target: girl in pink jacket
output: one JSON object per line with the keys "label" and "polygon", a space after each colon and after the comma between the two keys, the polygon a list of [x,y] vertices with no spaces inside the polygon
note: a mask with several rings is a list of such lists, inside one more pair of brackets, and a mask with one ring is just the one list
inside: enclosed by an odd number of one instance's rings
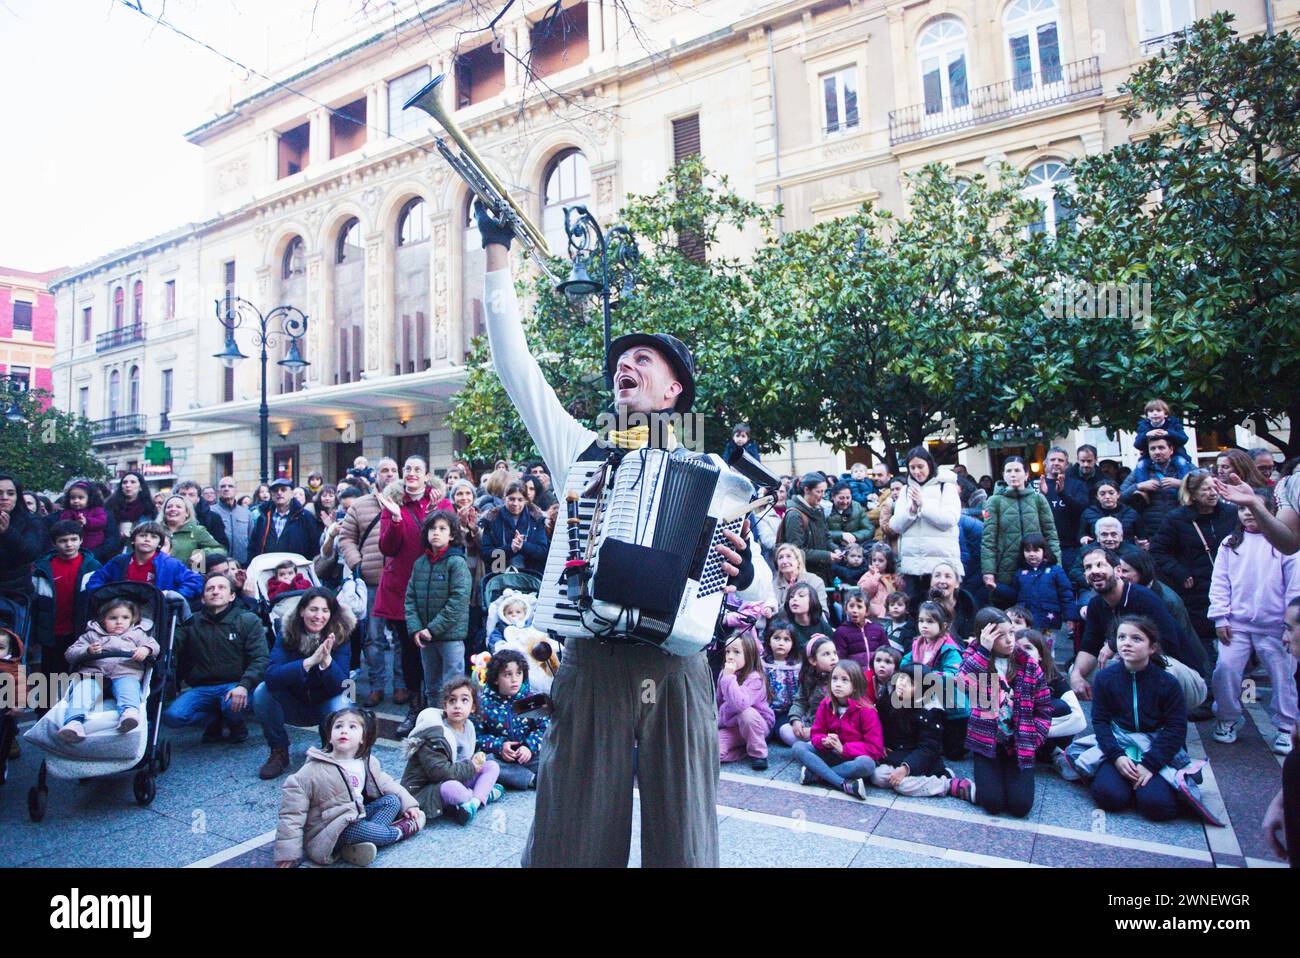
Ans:
{"label": "girl in pink jacket", "polygon": [[820,780],[863,800],[867,797],[866,783],[885,754],[882,727],[875,707],[869,696],[866,678],[860,666],[852,660],[842,660],[835,667],[830,677],[829,693],[818,708],[812,729],[810,742],[795,742],[794,755],[803,767],[799,782],[806,785]]}
{"label": "girl in pink jacket", "polygon": [[725,659],[717,690],[720,759],[723,763],[738,761],[747,754],[754,770],[767,770],[768,749],[766,740],[776,722],[770,703],[771,695],[758,643],[748,630],[731,639],[725,647]]}
{"label": "girl in pink jacket", "polygon": [[1271,748],[1279,754],[1289,754],[1292,744],[1291,733],[1297,722],[1296,663],[1283,639],[1287,604],[1300,593],[1300,563],[1295,556],[1284,556],[1266,541],[1250,509],[1238,509],[1239,526],[1219,546],[1210,584],[1208,618],[1215,624],[1219,643],[1218,656],[1212,679],[1216,720],[1212,737],[1225,744],[1235,742],[1242,715],[1242,677],[1253,650],[1270,675],[1273,690],[1268,707],[1277,732]]}

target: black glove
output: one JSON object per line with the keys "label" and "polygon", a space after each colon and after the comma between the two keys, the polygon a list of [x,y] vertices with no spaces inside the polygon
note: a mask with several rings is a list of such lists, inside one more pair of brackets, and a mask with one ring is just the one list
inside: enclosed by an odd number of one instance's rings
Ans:
{"label": "black glove", "polygon": [[482,246],[486,249],[489,244],[499,244],[505,246],[508,250],[515,235],[513,229],[509,226],[498,222],[487,210],[481,200],[475,198],[474,205],[474,212],[481,239]]}

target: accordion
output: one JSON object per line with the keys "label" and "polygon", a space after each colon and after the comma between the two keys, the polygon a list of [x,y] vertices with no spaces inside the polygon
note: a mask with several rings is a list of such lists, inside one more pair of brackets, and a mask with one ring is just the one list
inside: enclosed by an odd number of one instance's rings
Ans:
{"label": "accordion", "polygon": [[[733,471],[717,456],[675,456],[661,449],[645,448],[629,452],[617,467],[596,511],[594,502],[582,503],[580,536],[585,546],[594,535],[589,595],[576,604],[568,596],[557,551],[568,553],[558,527],[540,594],[535,624],[562,637],[583,636],[628,638],[653,645],[670,654],[687,655],[711,645],[727,579],[720,556],[712,547],[726,542],[723,529],[739,533],[754,490],[748,480]],[[598,528],[591,530],[593,513],[598,513]]]}

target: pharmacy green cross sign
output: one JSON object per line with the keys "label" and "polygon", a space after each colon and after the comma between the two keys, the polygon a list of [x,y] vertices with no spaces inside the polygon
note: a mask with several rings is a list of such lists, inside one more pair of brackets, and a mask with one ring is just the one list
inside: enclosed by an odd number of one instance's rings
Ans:
{"label": "pharmacy green cross sign", "polygon": [[146,445],[144,452],[144,457],[146,462],[152,465],[165,465],[171,462],[172,454],[170,449],[166,444],[159,440],[155,440]]}

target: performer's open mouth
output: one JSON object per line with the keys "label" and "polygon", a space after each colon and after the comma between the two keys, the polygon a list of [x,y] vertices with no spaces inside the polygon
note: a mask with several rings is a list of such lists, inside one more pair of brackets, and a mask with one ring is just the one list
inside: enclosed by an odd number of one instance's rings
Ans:
{"label": "performer's open mouth", "polygon": [[637,380],[632,376],[628,374],[623,374],[618,377],[616,385],[619,391],[632,390],[638,387]]}

